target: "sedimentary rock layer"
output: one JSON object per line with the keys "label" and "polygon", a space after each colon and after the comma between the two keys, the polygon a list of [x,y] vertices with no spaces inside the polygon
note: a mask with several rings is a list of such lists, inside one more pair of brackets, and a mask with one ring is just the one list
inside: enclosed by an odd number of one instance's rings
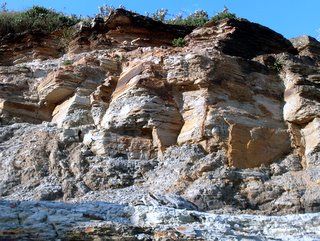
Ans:
{"label": "sedimentary rock layer", "polygon": [[[30,32],[2,38],[0,69],[0,196],[3,200],[0,205],[4,221],[0,221],[1,239],[27,239],[37,234],[28,229],[35,229],[42,239],[89,240],[107,235],[115,240],[125,237],[130,240],[202,240],[250,238],[248,233],[269,238],[289,239],[277,226],[277,222],[289,229],[292,240],[308,235],[312,241],[318,238],[317,215],[279,217],[249,216],[239,214],[288,214],[320,211],[320,120],[320,82],[319,55],[320,43],[315,39],[305,36],[290,40],[263,26],[241,19],[228,19],[209,23],[199,28],[167,25],[125,10],[116,10],[106,19],[95,19],[91,26],[76,25],[74,39],[60,49],[61,33],[57,32],[49,36]],[[187,45],[173,48],[171,41],[177,37],[184,37]],[[241,216],[220,216],[204,212],[233,213]],[[36,201],[62,201],[68,204]],[[260,235],[258,229],[268,226]],[[292,223],[285,218],[297,220]]]}

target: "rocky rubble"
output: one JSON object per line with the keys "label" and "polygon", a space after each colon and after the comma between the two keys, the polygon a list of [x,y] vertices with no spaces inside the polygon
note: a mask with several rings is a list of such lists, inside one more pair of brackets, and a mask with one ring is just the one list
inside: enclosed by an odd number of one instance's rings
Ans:
{"label": "rocky rubble", "polygon": [[272,216],[266,216],[213,214],[156,206],[130,206],[113,204],[101,202],[94,202],[80,203],[76,205],[55,202],[51,203],[45,202],[16,202],[0,201],[0,236],[2,240],[103,240],[124,240],[128,241],[145,240],[237,240],[317,240],[320,234],[318,228],[320,224],[318,214],[289,215],[276,217]]}
{"label": "rocky rubble", "polygon": [[[123,234],[129,240],[204,240],[249,238],[295,240],[303,237],[315,240],[320,237],[316,229],[318,214],[295,215],[280,217],[260,216],[269,214],[280,215],[320,211],[320,171],[319,158],[320,148],[319,55],[320,43],[310,37],[304,36],[289,40],[265,27],[242,19],[226,19],[195,29],[181,26],[167,25],[121,9],[115,11],[106,19],[96,19],[92,26],[77,25],[74,39],[64,49],[59,45],[59,32],[49,36],[33,33],[2,37],[1,45],[0,88],[0,189],[2,215],[0,219],[0,239],[9,240],[49,239],[74,240],[92,240],[106,236],[114,240],[122,240]],[[183,47],[173,47],[170,42],[176,37],[185,37],[187,44]],[[44,48],[43,41],[55,42]]]}

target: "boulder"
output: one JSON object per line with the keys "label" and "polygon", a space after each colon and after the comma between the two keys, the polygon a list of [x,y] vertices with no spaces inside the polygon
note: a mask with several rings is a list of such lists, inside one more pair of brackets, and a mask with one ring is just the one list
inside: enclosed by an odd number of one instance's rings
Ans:
{"label": "boulder", "polygon": [[303,36],[298,36],[300,37],[290,39],[290,40],[293,45],[297,50],[301,56],[307,56],[311,58],[319,59],[320,53],[320,43],[314,38],[310,36],[305,35]]}
{"label": "boulder", "polygon": [[228,55],[237,56],[249,59],[253,58],[259,55],[268,54],[275,54],[285,52],[296,54],[297,52],[290,41],[286,39],[280,34],[266,27],[256,23],[253,23],[244,19],[228,18],[214,23],[214,21],[206,23],[204,27],[195,30],[187,37],[187,41],[189,41],[191,46],[203,45],[203,38],[207,40],[204,44],[214,46],[222,52]]}

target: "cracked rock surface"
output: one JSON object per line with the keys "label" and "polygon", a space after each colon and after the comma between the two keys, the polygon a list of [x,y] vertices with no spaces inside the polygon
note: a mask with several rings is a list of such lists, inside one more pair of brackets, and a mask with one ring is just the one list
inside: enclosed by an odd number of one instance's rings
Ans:
{"label": "cracked rock surface", "polygon": [[0,201],[0,212],[1,236],[2,240],[121,240],[237,240],[241,239],[254,240],[317,240],[320,234],[319,229],[320,221],[318,214],[308,214],[277,216],[236,215],[214,214],[157,206],[131,206],[112,204],[104,202],[90,202],[74,204],[70,204],[55,202],[46,202],[24,201],[18,202]]}

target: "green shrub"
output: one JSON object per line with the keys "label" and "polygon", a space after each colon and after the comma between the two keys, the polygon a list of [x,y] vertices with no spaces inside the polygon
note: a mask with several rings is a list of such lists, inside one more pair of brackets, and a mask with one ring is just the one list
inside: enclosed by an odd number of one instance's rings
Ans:
{"label": "green shrub", "polygon": [[212,17],[211,20],[212,21],[216,22],[224,19],[237,19],[237,16],[235,14],[231,13],[228,11],[225,11],[221,12]]}
{"label": "green shrub", "polygon": [[200,27],[204,25],[205,23],[209,21],[209,18],[208,13],[202,10],[199,10],[197,11],[185,18],[184,18],[180,15],[179,14],[176,18],[168,20],[167,23],[178,25],[185,25],[189,26]]}
{"label": "green shrub", "polygon": [[51,32],[63,28],[73,26],[81,20],[75,16],[67,16],[61,13],[59,13],[53,10],[38,6],[35,6],[30,9],[26,11],[21,12],[7,11],[0,11],[0,35],[4,35],[10,33],[19,33],[23,32],[27,30],[41,30],[45,32]]}
{"label": "green shrub", "polygon": [[98,16],[103,17],[108,17],[115,9],[115,7],[108,5],[105,5],[101,6],[98,8],[99,10]]}
{"label": "green shrub", "polygon": [[67,66],[69,66],[73,64],[74,63],[70,60],[67,60],[63,61],[62,65]]}
{"label": "green shrub", "polygon": [[186,41],[182,38],[176,38],[178,39],[174,39],[172,42],[172,45],[175,47],[184,47],[186,45]]}
{"label": "green shrub", "polygon": [[165,22],[165,19],[168,13],[168,10],[166,9],[158,9],[156,12],[151,15],[151,19],[152,18],[155,20]]}
{"label": "green shrub", "polygon": [[68,47],[69,43],[73,40],[76,33],[76,29],[71,27],[64,27],[61,31],[61,36],[60,41],[62,46],[66,48]]}
{"label": "green shrub", "polygon": [[233,19],[237,18],[236,14],[231,13],[226,9],[223,11],[217,14],[210,19],[210,18],[207,12],[203,10],[198,10],[186,17],[184,17],[180,14],[175,17],[170,19],[166,19],[166,18],[169,14],[167,9],[158,9],[154,14],[150,14],[153,19],[161,21],[165,23],[177,25],[181,25],[199,27],[203,26],[206,23],[211,20],[216,22],[217,21],[228,18]]}
{"label": "green shrub", "polygon": [[283,61],[279,59],[276,59],[274,62],[272,67],[270,68],[272,69],[278,72],[279,72],[283,69],[283,65],[284,65]]}

